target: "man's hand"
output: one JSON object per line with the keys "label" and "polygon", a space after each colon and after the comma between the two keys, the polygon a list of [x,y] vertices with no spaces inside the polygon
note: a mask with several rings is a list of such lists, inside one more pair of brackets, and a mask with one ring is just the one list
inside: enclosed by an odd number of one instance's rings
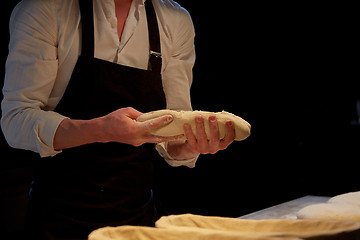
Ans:
{"label": "man's hand", "polygon": [[195,118],[196,124],[196,131],[197,139],[194,135],[190,126],[187,123],[184,127],[186,137],[189,145],[192,149],[201,154],[214,154],[221,150],[225,149],[234,141],[235,137],[235,130],[232,122],[230,121],[226,122],[226,133],[224,139],[219,139],[219,133],[217,120],[215,116],[210,116],[208,120],[210,129],[210,137],[209,141],[205,132],[204,119],[200,116]]}
{"label": "man's hand", "polygon": [[97,142],[116,142],[129,144],[135,146],[139,146],[145,143],[157,143],[176,140],[184,136],[182,135],[171,137],[162,137],[151,135],[149,131],[159,128],[168,124],[172,121],[172,116],[168,115],[143,122],[136,122],[136,120],[142,113],[130,107],[128,108],[122,108],[102,117],[89,120],[80,120],[66,119],[61,122],[56,132],[53,145],[55,149],[60,150]]}
{"label": "man's hand", "polygon": [[156,143],[172,141],[176,140],[182,137],[183,135],[168,137],[155,136],[149,133],[150,131],[164,126],[170,123],[173,119],[172,115],[167,115],[163,116],[143,122],[136,122],[136,120],[142,113],[132,108],[124,108],[113,112],[103,117],[104,125],[105,140],[102,142],[109,142],[109,141],[125,143],[136,146],[139,146],[145,143]]}
{"label": "man's hand", "polygon": [[168,143],[168,152],[174,159],[179,160],[189,159],[194,157],[198,154],[214,154],[220,150],[224,150],[234,141],[235,137],[235,129],[233,125],[233,122],[229,121],[226,122],[226,133],[224,139],[219,139],[219,133],[217,120],[215,116],[210,116],[208,120],[209,122],[210,132],[209,141],[205,132],[204,121],[203,116],[197,116],[195,120],[196,122],[196,132],[197,138],[193,133],[190,125],[186,124],[184,126],[184,130],[187,140],[185,141],[174,141]]}

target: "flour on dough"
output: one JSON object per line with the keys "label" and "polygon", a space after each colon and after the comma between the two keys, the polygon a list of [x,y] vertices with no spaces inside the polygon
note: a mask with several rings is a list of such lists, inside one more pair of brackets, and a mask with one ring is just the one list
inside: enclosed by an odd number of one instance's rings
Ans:
{"label": "flour on dough", "polygon": [[354,205],[335,203],[322,203],[320,204],[316,204],[307,206],[300,210],[297,214],[298,219],[307,219],[328,220],[349,220],[360,221],[360,207]]}
{"label": "flour on dough", "polygon": [[215,112],[217,113],[202,111],[185,111],[163,110],[158,110],[141,115],[136,121],[142,122],[159,117],[166,115],[173,115],[173,121],[169,124],[161,128],[155,130],[151,132],[153,134],[157,136],[174,136],[184,134],[184,129],[183,127],[186,123],[190,125],[195,136],[196,136],[196,132],[195,117],[200,115],[204,118],[205,126],[205,131],[209,140],[210,133],[208,119],[211,116],[216,116],[218,122],[220,139],[224,139],[226,131],[225,125],[226,121],[230,120],[234,123],[235,131],[235,140],[239,141],[243,140],[249,136],[250,134],[251,125],[243,119],[233,114],[224,111],[222,112]]}
{"label": "flour on dough", "polygon": [[359,207],[360,207],[360,191],[356,192],[351,192],[339,195],[332,198],[327,202],[331,203],[339,203],[346,204],[355,205]]}

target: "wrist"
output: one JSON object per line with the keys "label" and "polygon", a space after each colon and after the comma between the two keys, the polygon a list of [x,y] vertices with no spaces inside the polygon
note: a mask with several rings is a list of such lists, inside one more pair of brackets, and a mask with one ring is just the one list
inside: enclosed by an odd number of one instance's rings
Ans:
{"label": "wrist", "polygon": [[168,142],[167,147],[167,149],[166,149],[168,153],[174,160],[181,161],[192,159],[198,156],[199,154],[191,149],[187,143],[186,141],[170,141],[172,142]]}
{"label": "wrist", "polygon": [[82,123],[83,125],[83,129],[87,132],[84,132],[85,136],[92,142],[90,143],[103,142],[107,142],[111,141],[108,139],[109,137],[105,132],[105,126],[106,126],[104,121],[103,118],[97,118],[93,119],[87,120]]}
{"label": "wrist", "polygon": [[85,128],[89,134],[88,137],[94,142],[106,143],[109,142],[116,141],[116,135],[114,131],[114,127],[113,122],[110,122],[106,117],[108,116],[105,116],[101,117],[88,120],[85,124]]}

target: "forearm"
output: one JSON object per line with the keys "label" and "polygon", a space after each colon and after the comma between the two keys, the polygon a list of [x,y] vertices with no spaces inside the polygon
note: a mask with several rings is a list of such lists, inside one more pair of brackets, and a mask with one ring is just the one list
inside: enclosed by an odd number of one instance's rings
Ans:
{"label": "forearm", "polygon": [[121,108],[105,116],[89,120],[76,120],[66,119],[61,122],[55,134],[54,141],[54,148],[59,150],[83,145],[98,142],[115,142],[129,144],[135,146],[139,146],[145,143],[157,143],[178,140],[182,135],[170,137],[163,137],[155,136],[149,133],[152,129],[156,129],[168,124],[172,121],[172,115],[167,115],[139,123],[135,121],[142,113],[132,108]]}
{"label": "forearm", "polygon": [[92,143],[99,142],[103,141],[103,133],[102,128],[103,124],[101,118],[97,118],[89,120],[80,120],[64,119],[60,124],[55,134],[54,139],[54,149],[59,150],[70,148]]}

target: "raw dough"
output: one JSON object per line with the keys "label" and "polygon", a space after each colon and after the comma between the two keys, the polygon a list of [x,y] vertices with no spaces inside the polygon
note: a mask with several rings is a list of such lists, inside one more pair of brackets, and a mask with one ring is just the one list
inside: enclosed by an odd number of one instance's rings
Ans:
{"label": "raw dough", "polygon": [[161,128],[155,130],[150,133],[159,136],[174,136],[184,134],[184,130],[183,127],[186,122],[191,125],[193,133],[196,137],[196,132],[195,117],[200,115],[204,118],[205,122],[205,131],[209,140],[209,129],[208,118],[213,115],[216,116],[218,122],[220,139],[224,139],[226,130],[225,126],[226,120],[230,120],[234,123],[235,129],[235,140],[239,141],[243,140],[249,136],[250,134],[251,125],[243,119],[235,115],[225,111],[216,113],[203,111],[185,111],[163,110],[158,110],[141,115],[137,120],[137,121],[141,122],[162,116],[167,115],[173,115],[173,121],[169,124]]}
{"label": "raw dough", "polygon": [[91,233],[88,238],[90,240],[185,240],[196,240],[200,239],[207,240],[287,240],[314,239],[358,239],[360,228],[360,223],[352,221],[333,221],[311,220],[278,219],[256,220],[248,220],[233,218],[203,216],[187,214],[177,215],[164,216],[155,223],[156,227],[132,226],[105,227],[96,230]]}
{"label": "raw dough", "polygon": [[335,203],[322,203],[320,204],[316,204],[307,206],[300,210],[297,214],[298,219],[307,219],[328,220],[349,220],[360,221],[360,207],[354,205]]}
{"label": "raw dough", "polygon": [[[346,235],[347,239],[350,239],[350,231],[352,236],[358,236],[360,229],[360,223],[352,221],[334,221],[312,220],[279,219],[250,220],[224,217],[204,216],[189,214],[184,214],[182,215],[173,215],[161,217],[155,224],[157,228],[177,229],[194,228],[200,230],[206,230],[230,232],[234,232],[245,236],[257,236],[268,237],[297,237],[303,239],[325,239],[325,236],[334,236],[330,239],[346,239],[342,237]],[[338,238],[334,238],[335,234]]]}
{"label": "raw dough", "polygon": [[352,192],[339,195],[332,198],[327,202],[331,203],[339,203],[346,204],[355,205],[359,207],[360,207],[360,191],[358,192]]}
{"label": "raw dough", "polygon": [[185,240],[200,240],[198,239],[207,240],[300,240],[299,238],[287,237],[278,237],[266,236],[259,234],[245,234],[227,231],[219,231],[207,229],[189,228],[159,228],[140,226],[128,226],[124,226],[112,227],[106,227],[98,229],[94,231],[88,236],[88,240]]}

